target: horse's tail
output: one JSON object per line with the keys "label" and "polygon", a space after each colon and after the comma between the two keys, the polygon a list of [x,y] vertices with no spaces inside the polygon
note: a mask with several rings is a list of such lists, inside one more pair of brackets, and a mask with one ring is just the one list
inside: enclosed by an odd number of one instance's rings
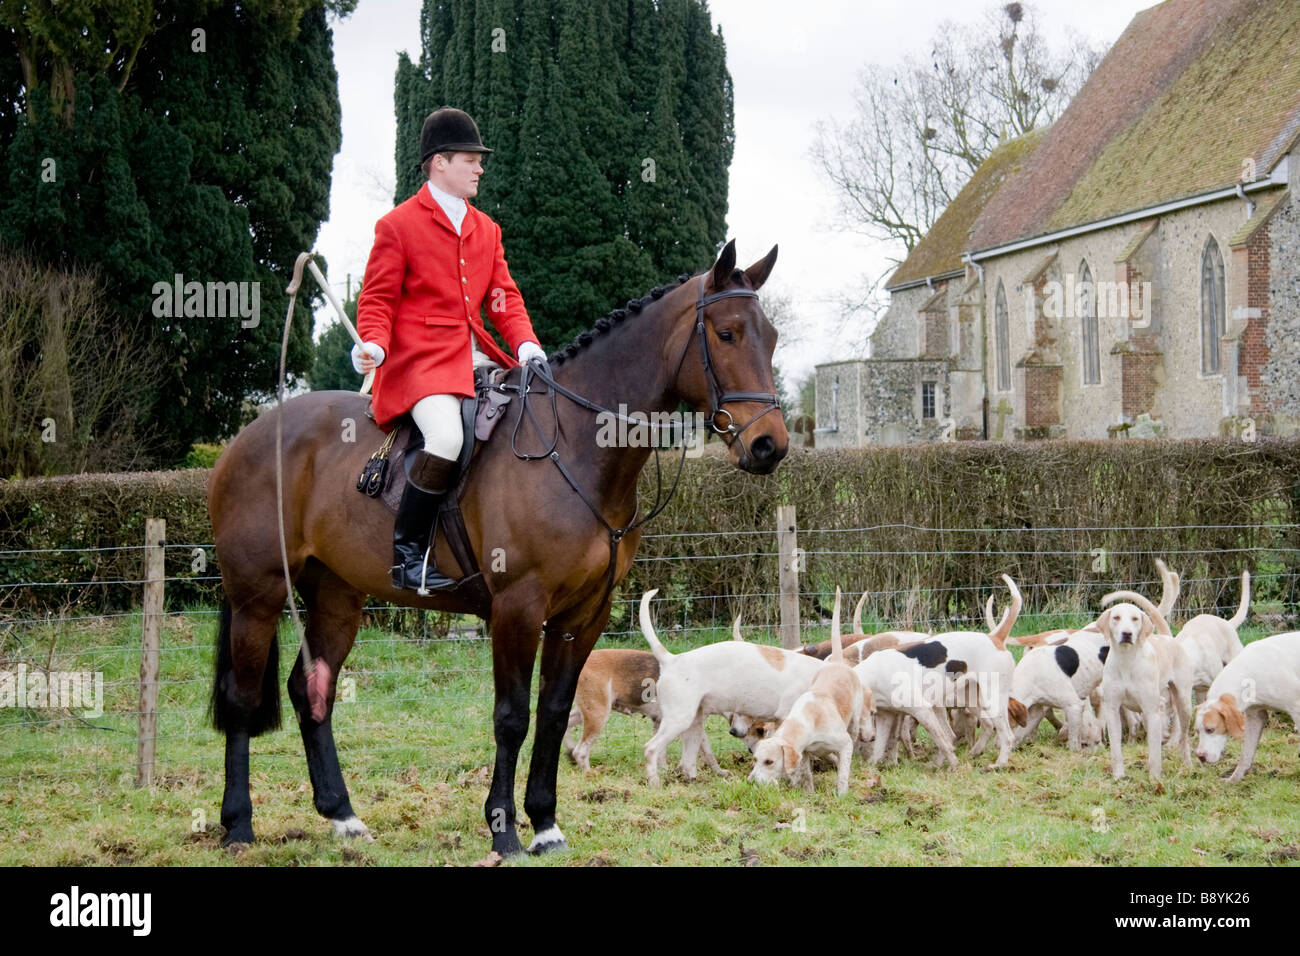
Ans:
{"label": "horse's tail", "polygon": [[231,637],[233,611],[228,598],[222,598],[216,643],[214,678],[210,706],[210,717],[214,728],[220,732],[238,729],[247,731],[250,736],[257,736],[265,731],[278,729],[281,724],[281,713],[278,674],[278,635],[273,631],[263,678],[261,700],[256,710],[246,717],[232,707],[224,689],[227,680],[233,680],[233,657]]}
{"label": "horse's tail", "polygon": [[658,593],[658,589],[652,589],[643,594],[640,606],[640,624],[644,635],[651,648],[652,653],[662,668],[672,661],[674,656],[660,642],[655,632],[649,609],[650,603],[654,596]]}

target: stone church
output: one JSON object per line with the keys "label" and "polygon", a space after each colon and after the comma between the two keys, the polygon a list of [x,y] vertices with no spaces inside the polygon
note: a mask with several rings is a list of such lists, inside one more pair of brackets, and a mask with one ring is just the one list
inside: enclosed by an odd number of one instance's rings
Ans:
{"label": "stone church", "polygon": [[817,446],[840,447],[942,440],[1295,434],[1300,428],[1300,4],[1295,0],[1168,0],[1138,14],[1060,118],[1051,127],[999,145],[887,282],[891,305],[870,337],[870,358],[819,365],[816,370]]}

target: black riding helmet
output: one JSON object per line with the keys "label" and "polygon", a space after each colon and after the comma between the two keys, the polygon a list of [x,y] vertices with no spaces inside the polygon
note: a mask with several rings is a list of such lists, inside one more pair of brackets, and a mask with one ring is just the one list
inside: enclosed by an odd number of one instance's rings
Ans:
{"label": "black riding helmet", "polygon": [[475,152],[486,154],[493,151],[483,145],[478,127],[473,119],[464,111],[450,107],[442,107],[430,114],[422,124],[419,166],[423,166],[426,161],[436,153],[447,152]]}

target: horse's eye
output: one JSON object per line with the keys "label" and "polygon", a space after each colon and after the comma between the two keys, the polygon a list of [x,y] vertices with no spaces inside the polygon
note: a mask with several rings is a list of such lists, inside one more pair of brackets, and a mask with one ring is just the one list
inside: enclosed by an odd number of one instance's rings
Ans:
{"label": "horse's eye", "polygon": [[734,336],[732,332],[728,331],[720,331],[718,334],[720,341],[731,343],[734,339]]}

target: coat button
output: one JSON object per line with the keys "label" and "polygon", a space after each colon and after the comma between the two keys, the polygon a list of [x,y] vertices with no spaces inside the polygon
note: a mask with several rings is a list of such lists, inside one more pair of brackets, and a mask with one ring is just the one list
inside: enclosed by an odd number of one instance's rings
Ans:
{"label": "coat button", "polygon": [[467,283],[467,279],[466,277],[462,277],[462,281],[463,283]]}

